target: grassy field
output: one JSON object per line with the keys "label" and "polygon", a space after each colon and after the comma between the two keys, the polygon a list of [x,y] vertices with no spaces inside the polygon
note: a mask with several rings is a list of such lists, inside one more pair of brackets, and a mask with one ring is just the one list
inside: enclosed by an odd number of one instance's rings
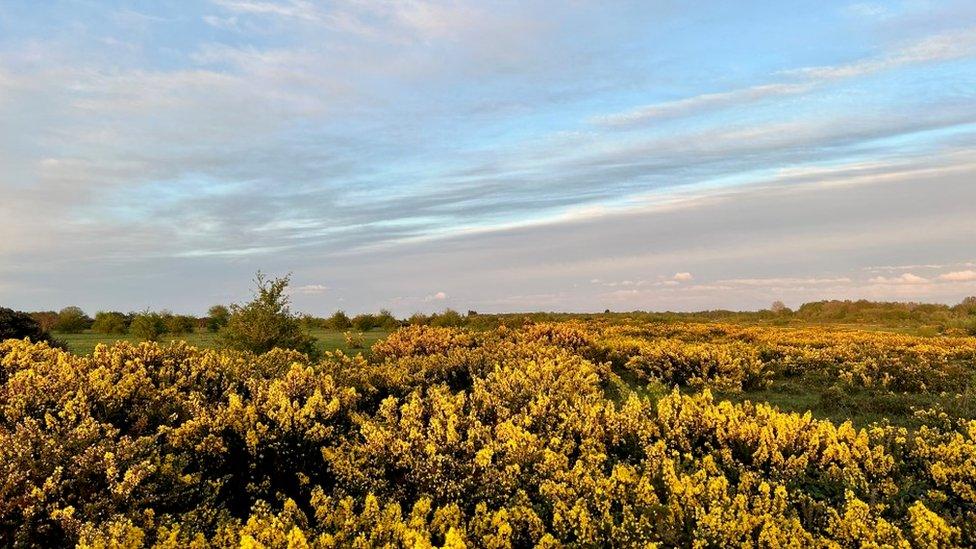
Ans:
{"label": "grassy field", "polygon": [[[140,340],[134,336],[114,334],[101,334],[88,331],[81,333],[53,333],[54,337],[66,344],[71,352],[78,355],[89,355],[98,344],[111,344],[117,341],[128,341],[137,344]],[[346,344],[344,332],[332,330],[316,329],[309,332],[316,338],[318,350],[329,351],[340,350],[344,352],[354,354],[368,348],[372,344],[386,336],[388,332],[384,330],[372,330],[363,334],[364,349],[352,349]],[[160,343],[168,343],[175,340],[182,340],[193,346],[204,348],[217,348],[216,334],[204,330],[175,337],[167,334],[160,338]]]}

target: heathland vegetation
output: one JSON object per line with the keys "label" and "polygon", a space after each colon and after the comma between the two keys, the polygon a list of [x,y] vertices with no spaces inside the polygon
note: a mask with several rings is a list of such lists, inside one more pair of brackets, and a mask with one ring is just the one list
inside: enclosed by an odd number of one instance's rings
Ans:
{"label": "heathland vegetation", "polygon": [[[426,547],[688,546],[959,547],[976,545],[976,339],[968,331],[976,314],[973,299],[956,307],[833,302],[753,313],[554,315],[418,315],[406,322],[379,313],[367,324],[338,313],[326,319],[303,318],[289,311],[284,280],[259,279],[254,302],[230,308],[212,343],[234,348],[211,350],[175,343],[121,341],[80,356],[46,343],[42,326],[28,316],[6,313],[23,331],[0,345],[0,546],[321,547],[417,546]],[[322,324],[388,335],[363,352],[310,350],[307,335]]]}

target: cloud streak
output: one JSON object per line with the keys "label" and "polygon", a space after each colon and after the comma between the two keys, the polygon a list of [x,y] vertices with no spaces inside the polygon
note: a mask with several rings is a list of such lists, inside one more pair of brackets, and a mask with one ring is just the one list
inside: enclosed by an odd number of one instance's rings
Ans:
{"label": "cloud streak", "polygon": [[702,94],[686,98],[643,106],[624,112],[601,116],[593,119],[596,124],[609,127],[629,127],[662,119],[700,114],[704,111],[736,107],[767,100],[809,93],[821,87],[839,81],[867,76],[916,64],[934,63],[976,56],[976,26],[929,37],[885,55],[831,66],[806,67],[787,71],[786,75],[798,80],[793,82],[768,83],[722,92]]}
{"label": "cloud streak", "polygon": [[[54,307],[87,299],[94,308],[199,307],[246,297],[246,282],[255,270],[294,272],[297,280],[317,281],[295,289],[295,303],[317,309],[398,307],[434,310],[448,302],[482,308],[603,308],[606,292],[627,292],[636,307],[766,306],[767,284],[798,297],[860,291],[952,299],[967,287],[965,260],[972,224],[957,210],[973,198],[963,182],[976,162],[976,89],[971,18],[943,10],[912,31],[891,30],[894,20],[827,13],[817,25],[780,12],[764,14],[768,27],[790,29],[816,49],[763,37],[728,41],[757,16],[711,7],[704,13],[668,3],[570,4],[555,10],[546,2],[499,4],[412,1],[398,3],[226,0],[152,5],[145,14],[119,13],[97,3],[76,3],[62,10],[12,3],[0,20],[0,180],[0,222],[0,300],[26,308]],[[929,282],[905,283],[898,272],[864,270],[882,264],[946,265],[946,269],[905,269]],[[648,97],[684,97],[634,108]],[[672,32],[687,25],[694,44]],[[924,243],[930,257],[905,248]],[[817,198],[814,204],[794,201],[804,193]],[[835,34],[840,21],[859,27]],[[814,260],[795,254],[806,245]]]}

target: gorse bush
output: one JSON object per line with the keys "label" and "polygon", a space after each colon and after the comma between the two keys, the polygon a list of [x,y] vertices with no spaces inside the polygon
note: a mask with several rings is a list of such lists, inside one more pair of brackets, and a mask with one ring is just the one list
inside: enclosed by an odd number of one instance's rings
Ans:
{"label": "gorse bush", "polygon": [[[45,345],[10,339],[0,349],[0,546],[321,547],[515,547],[672,546],[959,547],[976,545],[976,420],[955,418],[937,410],[918,410],[918,429],[879,424],[863,429],[757,404],[716,400],[710,388],[739,388],[809,371],[854,386],[887,382],[922,394],[973,377],[974,338],[931,339],[875,334],[740,328],[726,325],[620,325],[576,322],[474,331],[415,325],[396,331],[365,356],[331,353],[316,362],[296,351],[278,349],[261,355],[231,350],[203,351],[181,344],[101,345],[88,357],[73,356]],[[640,376],[656,386],[674,385],[674,392],[629,391],[619,375]]]}

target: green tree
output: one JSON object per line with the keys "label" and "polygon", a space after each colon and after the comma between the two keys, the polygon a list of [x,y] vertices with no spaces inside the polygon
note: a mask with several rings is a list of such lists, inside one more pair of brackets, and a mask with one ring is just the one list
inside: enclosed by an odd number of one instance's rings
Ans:
{"label": "green tree", "polygon": [[124,314],[120,312],[108,311],[99,311],[96,315],[91,328],[93,332],[104,334],[124,334],[126,331],[126,318]]}
{"label": "green tree", "polygon": [[223,327],[227,325],[230,315],[230,311],[226,306],[218,304],[210,307],[208,311],[207,326],[208,331],[215,333],[219,331]]}
{"label": "green tree", "polygon": [[142,340],[149,341],[156,341],[167,330],[163,316],[158,313],[146,310],[135,315],[129,327],[129,333]]}
{"label": "green tree", "polygon": [[186,315],[174,315],[170,314],[165,319],[165,328],[168,333],[176,335],[191,333],[195,330],[196,320],[194,317]]}
{"label": "green tree", "polygon": [[373,314],[363,313],[352,318],[351,323],[354,328],[362,332],[366,332],[373,328],[378,326],[377,318]]}
{"label": "green tree", "polygon": [[434,316],[431,321],[431,326],[444,327],[461,327],[464,323],[464,318],[456,311],[452,309],[446,309],[445,311]]}
{"label": "green tree", "polygon": [[327,327],[333,330],[346,330],[353,326],[350,319],[343,310],[337,310],[327,321]]}
{"label": "green tree", "polygon": [[411,315],[407,321],[411,325],[429,325],[431,321],[431,317],[422,313],[417,312]]}
{"label": "green tree", "polygon": [[219,331],[219,342],[223,347],[263,354],[275,348],[291,349],[308,354],[314,354],[314,339],[302,329],[300,319],[290,311],[289,299],[286,293],[290,280],[290,275],[279,278],[267,278],[259,271],[255,277],[256,291],[253,300],[245,305],[232,304],[228,324]]}
{"label": "green tree", "polygon": [[400,322],[388,309],[383,309],[376,317],[377,326],[390,330],[396,329],[400,326]]}
{"label": "green tree", "polygon": [[90,327],[92,320],[78,307],[72,305],[61,310],[58,314],[58,319],[53,328],[56,331],[67,333],[79,333]]}

